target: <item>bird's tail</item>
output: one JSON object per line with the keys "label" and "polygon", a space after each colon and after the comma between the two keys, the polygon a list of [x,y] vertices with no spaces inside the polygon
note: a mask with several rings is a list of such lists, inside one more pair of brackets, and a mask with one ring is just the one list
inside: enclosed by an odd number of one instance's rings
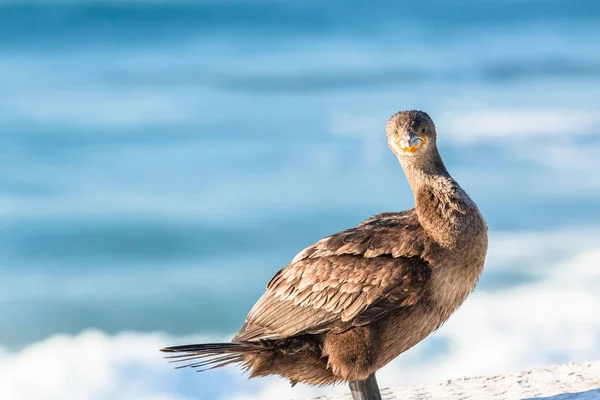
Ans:
{"label": "bird's tail", "polygon": [[162,352],[175,353],[179,354],[165,357],[172,362],[193,362],[177,366],[177,369],[186,367],[195,368],[199,368],[198,371],[203,371],[221,367],[230,364],[244,362],[247,355],[255,355],[268,349],[261,343],[241,342],[232,342],[230,343],[197,344],[169,347],[161,349]]}

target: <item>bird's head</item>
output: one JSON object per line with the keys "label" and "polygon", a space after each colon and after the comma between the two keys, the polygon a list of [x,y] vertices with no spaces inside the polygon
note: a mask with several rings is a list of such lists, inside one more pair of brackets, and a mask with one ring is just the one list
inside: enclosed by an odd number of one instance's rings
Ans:
{"label": "bird's head", "polygon": [[389,120],[386,129],[388,144],[391,150],[397,155],[401,162],[408,161],[414,162],[419,160],[424,161],[436,155],[436,132],[434,123],[427,113],[420,111],[412,110],[410,111],[401,111],[393,115]]}

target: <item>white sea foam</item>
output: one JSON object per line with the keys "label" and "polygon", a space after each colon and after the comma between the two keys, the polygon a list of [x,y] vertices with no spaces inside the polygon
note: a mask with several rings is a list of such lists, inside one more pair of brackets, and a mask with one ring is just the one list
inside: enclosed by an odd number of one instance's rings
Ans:
{"label": "white sea foam", "polygon": [[548,140],[564,139],[568,138],[565,144],[569,144],[573,139],[573,135],[590,135],[596,133],[600,127],[600,116],[595,112],[589,112],[578,109],[504,109],[500,108],[466,113],[444,113],[440,115],[439,124],[451,133],[450,137],[458,142],[474,142],[494,140],[521,140],[543,136]]}

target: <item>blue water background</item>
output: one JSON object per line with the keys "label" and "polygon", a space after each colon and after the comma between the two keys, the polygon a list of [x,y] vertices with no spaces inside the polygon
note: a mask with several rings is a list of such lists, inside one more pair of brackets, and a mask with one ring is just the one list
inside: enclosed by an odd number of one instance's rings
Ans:
{"label": "blue water background", "polygon": [[[599,176],[584,172],[565,179],[560,167],[547,166],[516,155],[536,151],[537,143],[559,140],[600,149],[600,125],[593,134],[577,135],[567,127],[563,136],[537,135],[534,140],[457,140],[444,125],[456,112],[472,115],[495,109],[575,110],[586,115],[598,115],[600,100],[600,2],[594,1],[358,1],[298,2],[274,1],[80,1],[0,1],[0,344],[15,349],[57,333],[75,333],[93,327],[107,332],[132,331],[223,335],[235,332],[270,277],[306,245],[377,213],[412,208],[412,195],[394,156],[386,149],[384,129],[388,117],[399,109],[416,108],[428,111],[438,123],[439,145],[449,169],[480,206],[493,232],[543,231],[600,225],[600,184],[572,192],[578,181],[598,182]],[[526,271],[484,274],[479,290],[496,290],[533,279]]]}

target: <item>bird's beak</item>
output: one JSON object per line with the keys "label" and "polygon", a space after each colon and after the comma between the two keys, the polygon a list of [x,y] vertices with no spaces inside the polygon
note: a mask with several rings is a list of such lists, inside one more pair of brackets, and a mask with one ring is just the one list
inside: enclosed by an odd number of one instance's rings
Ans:
{"label": "bird's beak", "polygon": [[401,149],[406,153],[413,153],[420,149],[426,142],[426,139],[424,135],[417,135],[411,133],[411,134],[400,137],[396,139],[396,142]]}

